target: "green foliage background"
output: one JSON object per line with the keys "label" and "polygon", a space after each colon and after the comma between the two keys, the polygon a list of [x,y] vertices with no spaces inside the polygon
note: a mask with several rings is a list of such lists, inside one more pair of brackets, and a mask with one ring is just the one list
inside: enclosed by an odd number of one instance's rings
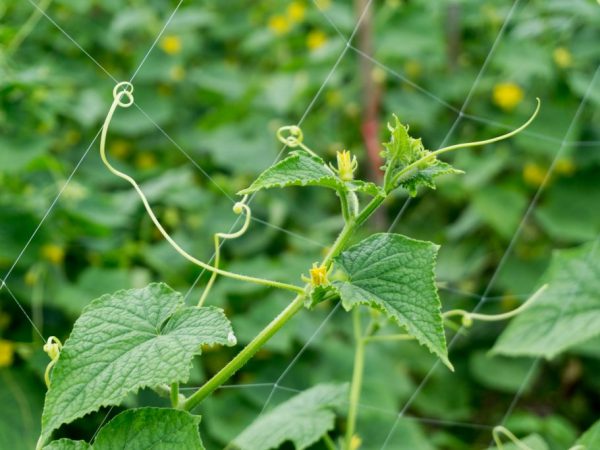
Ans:
{"label": "green foliage background", "polygon": [[[455,154],[453,164],[467,175],[441,177],[438,190],[419,193],[396,219],[406,200],[400,193],[370,225],[372,231],[388,229],[441,244],[437,274],[444,309],[474,308],[486,293],[483,311],[493,313],[513,309],[532,292],[554,249],[571,247],[597,238],[600,227],[600,81],[595,77],[600,59],[600,5],[591,0],[475,1],[373,1],[374,66],[371,74],[381,92],[379,140],[385,139],[385,123],[394,112],[428,148],[498,135],[524,121],[541,97],[541,115],[527,131],[507,142]],[[43,336],[66,338],[82,307],[101,294],[161,280],[180,290],[193,304],[207,278],[178,255],[158,236],[131,188],[109,174],[101,164],[96,137],[110,103],[114,80],[129,80],[177,3],[170,1],[54,0],[47,14],[81,46],[81,50],[44,16],[17,49],[13,41],[35,9],[30,2],[9,0],[0,5],[0,274],[8,277],[0,295],[0,448],[30,448],[38,435],[46,359],[41,341],[15,300],[30,314]],[[163,222],[185,248],[205,261],[212,256],[212,233],[230,229],[237,217],[231,213],[232,199],[278,156],[281,148],[273,136],[277,127],[301,121],[306,143],[329,161],[344,147],[358,156],[364,176],[368,162],[361,135],[363,86],[359,67],[365,58],[339,35],[327,18],[348,39],[358,16],[350,1],[208,1],[184,2],[134,79],[136,107],[118,111],[111,126],[109,150],[119,166],[139,180]],[[417,389],[435,358],[413,343],[390,343],[369,347],[358,429],[365,449],[379,449],[407,400],[411,406],[396,427],[389,445],[395,449],[482,449],[490,442],[490,428],[503,420],[518,436],[538,432],[555,450],[564,449],[600,415],[600,354],[597,339],[549,362],[487,356],[504,324],[477,324],[459,341],[449,354],[457,373],[438,368],[421,390]],[[206,448],[221,448],[257,416],[272,390],[271,406],[319,382],[349,381],[352,362],[350,318],[337,309],[320,329],[335,305],[323,304],[316,311],[300,313],[231,383],[256,387],[222,389],[200,407]],[[294,283],[318,259],[341,225],[335,195],[315,187],[260,193],[252,203],[256,219],[246,236],[223,247],[228,269]],[[242,346],[289,301],[288,294],[219,279],[208,304],[225,307]],[[208,352],[193,371],[193,386],[217,370],[236,352],[235,348]],[[60,431],[73,437],[88,439],[112,409],[86,417]],[[126,406],[155,405],[154,396],[145,392],[129,399]]]}

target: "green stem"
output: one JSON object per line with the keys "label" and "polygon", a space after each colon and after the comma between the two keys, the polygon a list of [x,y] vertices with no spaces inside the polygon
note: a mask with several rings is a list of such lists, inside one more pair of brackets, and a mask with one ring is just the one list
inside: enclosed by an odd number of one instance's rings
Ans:
{"label": "green stem", "polygon": [[359,214],[356,219],[356,225],[357,227],[363,224],[379,207],[385,200],[388,196],[379,196],[372,199]]}
{"label": "green stem", "polygon": [[326,433],[327,434],[323,435],[322,439],[327,449],[328,450],[338,450],[336,445],[335,443],[330,436]]}
{"label": "green stem", "polygon": [[392,335],[386,335],[368,336],[364,338],[364,342],[367,343],[380,341],[393,341],[414,340],[415,337],[411,335],[407,334],[394,334]]}
{"label": "green stem", "polygon": [[52,2],[52,0],[42,0],[39,4],[34,6],[34,10],[25,23],[19,30],[8,45],[7,50],[7,54],[14,54],[20,46],[33,30]]}
{"label": "green stem", "polygon": [[361,319],[359,307],[355,307],[352,312],[353,316],[353,325],[355,345],[354,365],[351,386],[348,415],[345,439],[345,450],[351,450],[351,445],[355,430],[363,376],[364,370],[365,344],[363,337],[361,326]]}
{"label": "green stem", "polygon": [[179,384],[177,383],[172,383],[171,386],[170,392],[170,396],[171,404],[173,408],[178,408],[179,402]]}
{"label": "green stem", "polygon": [[229,379],[238,370],[247,363],[264,344],[286,323],[303,307],[305,295],[299,295],[250,342],[247,346],[216,374],[187,399],[183,406],[183,409],[190,411],[215,390]]}

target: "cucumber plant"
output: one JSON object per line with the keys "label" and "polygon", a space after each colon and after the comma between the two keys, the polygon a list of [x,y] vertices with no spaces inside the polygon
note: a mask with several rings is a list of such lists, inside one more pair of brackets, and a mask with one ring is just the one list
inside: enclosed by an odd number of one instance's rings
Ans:
{"label": "cucumber plant", "polygon": [[[56,337],[50,337],[44,348],[51,360],[46,372],[47,391],[42,418],[42,430],[37,449],[65,449],[160,448],[203,449],[198,430],[199,416],[193,414],[194,409],[247,363],[301,309],[311,309],[323,302],[340,302],[345,310],[352,312],[355,343],[354,369],[350,385],[317,385],[263,415],[233,441],[229,448],[256,450],[275,448],[287,440],[301,450],[321,439],[329,449],[357,449],[356,424],[364,366],[365,346],[382,341],[413,339],[434,354],[451,370],[444,328],[452,316],[459,316],[466,327],[474,320],[504,320],[529,307],[546,287],[542,288],[521,307],[506,314],[492,316],[457,310],[442,312],[434,277],[438,245],[393,233],[378,233],[353,243],[355,233],[395,190],[404,190],[415,197],[421,187],[434,188],[437,176],[462,173],[437,157],[449,151],[497,142],[517,134],[532,122],[540,109],[539,99],[533,115],[522,126],[506,134],[483,141],[464,143],[429,152],[395,116],[389,126],[389,139],[383,146],[383,182],[379,185],[355,178],[358,162],[348,151],[338,152],[335,164],[329,164],[305,144],[302,130],[296,126],[281,127],[276,136],[292,151],[287,156],[264,171],[249,187],[237,193],[243,198],[233,206],[233,212],[243,216],[242,226],[236,232],[215,234],[215,264],[200,261],[181,247],[163,227],[136,181],[112,165],[105,151],[109,126],[116,109],[133,105],[133,85],[124,81],[113,88],[113,101],[101,131],[100,155],[108,171],[128,182],[137,191],[149,217],[166,240],[183,257],[212,274],[196,306],[186,306],[181,295],[163,283],[154,283],[144,288],[112,292],[92,301],[82,312],[64,346]],[[344,225],[323,259],[298,276],[304,284],[292,284],[235,273],[220,268],[220,240],[238,238],[248,229],[252,213],[247,199],[259,191],[290,186],[320,186],[338,196]],[[189,380],[192,360],[200,355],[204,346],[235,346],[235,332],[222,309],[206,305],[210,300],[210,290],[218,276],[289,291],[295,295],[288,305],[231,360],[191,395],[182,395],[179,387]],[[102,427],[91,443],[66,439],[52,440],[53,433],[64,425],[104,407],[121,404],[126,396],[145,387],[168,399],[171,407],[128,409]],[[345,430],[337,442],[327,434],[334,428],[335,412],[345,408]],[[379,334],[383,324],[389,320],[400,328],[399,334]]]}

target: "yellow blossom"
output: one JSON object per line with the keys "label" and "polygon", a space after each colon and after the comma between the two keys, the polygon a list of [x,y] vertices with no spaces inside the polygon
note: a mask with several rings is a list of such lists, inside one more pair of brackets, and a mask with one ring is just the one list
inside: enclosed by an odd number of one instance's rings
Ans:
{"label": "yellow blossom", "polygon": [[26,285],[31,286],[35,285],[38,279],[38,271],[34,269],[29,269],[26,273],[24,277],[24,281]]}
{"label": "yellow blossom", "polygon": [[160,46],[164,52],[170,55],[173,55],[181,52],[182,44],[181,40],[178,36],[172,35],[167,35],[161,39]]}
{"label": "yellow blossom", "polygon": [[546,171],[540,166],[535,163],[526,163],[523,169],[523,178],[527,184],[534,186],[540,186],[543,182],[546,176]]}
{"label": "yellow blossom", "polygon": [[287,7],[287,16],[291,22],[301,22],[305,16],[305,12],[306,8],[305,8],[304,4],[298,1],[294,1]]}
{"label": "yellow blossom", "polygon": [[269,19],[268,26],[271,31],[275,34],[280,35],[287,33],[291,29],[290,23],[286,17],[282,15],[274,15]]}
{"label": "yellow blossom", "polygon": [[131,147],[128,141],[120,139],[114,141],[110,147],[110,153],[117,158],[124,158],[130,153]]}
{"label": "yellow blossom", "polygon": [[0,339],[0,367],[6,367],[11,366],[14,360],[14,343],[10,341]]}
{"label": "yellow blossom", "polygon": [[404,70],[406,74],[410,79],[414,79],[419,77],[422,73],[422,66],[420,62],[416,60],[408,60],[404,65]]}
{"label": "yellow blossom", "polygon": [[324,266],[318,266],[315,262],[310,270],[309,268],[311,283],[314,286],[319,286],[324,285],[328,283],[327,276],[327,268]]}
{"label": "yellow blossom", "polygon": [[150,169],[156,166],[157,163],[156,158],[152,153],[144,152],[138,155],[135,162],[136,167],[140,169]]}
{"label": "yellow blossom", "polygon": [[555,165],[555,169],[556,173],[568,176],[570,176],[574,174],[576,170],[576,166],[572,160],[566,158],[562,158],[557,161]]}
{"label": "yellow blossom", "polygon": [[358,164],[355,156],[353,157],[349,151],[343,150],[342,152],[338,151],[336,155],[337,161],[337,172],[340,178],[344,181],[349,181],[353,179],[353,174],[356,169]]}
{"label": "yellow blossom", "polygon": [[382,84],[386,81],[387,76],[386,72],[381,68],[379,67],[374,67],[371,73],[371,76],[374,82],[378,84]]}
{"label": "yellow blossom", "polygon": [[568,49],[564,47],[557,47],[553,52],[553,57],[555,64],[561,68],[566,68],[572,65],[572,55]]}
{"label": "yellow blossom", "polygon": [[524,93],[520,86],[514,83],[508,82],[494,85],[492,98],[494,103],[501,108],[507,111],[513,110],[522,100],[524,96]]}
{"label": "yellow blossom", "polygon": [[59,264],[63,261],[65,256],[65,252],[64,248],[58,245],[54,244],[47,244],[41,247],[41,254],[43,258],[50,262],[54,264]]}
{"label": "yellow blossom", "polygon": [[352,436],[350,444],[350,450],[358,450],[362,444],[362,439],[356,434]]}
{"label": "yellow blossom", "polygon": [[309,32],[306,39],[306,44],[309,49],[314,51],[324,46],[327,41],[327,37],[325,33],[320,30],[314,30]]}

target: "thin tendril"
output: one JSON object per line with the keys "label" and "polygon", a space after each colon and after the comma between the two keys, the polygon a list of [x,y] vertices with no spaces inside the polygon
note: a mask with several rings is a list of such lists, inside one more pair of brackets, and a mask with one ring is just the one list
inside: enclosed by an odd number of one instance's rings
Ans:
{"label": "thin tendril", "polygon": [[509,430],[503,426],[495,426],[492,432],[492,435],[498,449],[503,450],[504,446],[502,441],[500,437],[501,434],[508,438],[512,442],[517,446],[519,450],[533,450],[532,448],[525,444],[519,439]]}
{"label": "thin tendril", "polygon": [[530,117],[523,125],[508,133],[485,140],[457,144],[439,149],[430,153],[402,169],[393,179],[393,186],[396,186],[403,176],[422,163],[435,158],[439,155],[448,152],[464,148],[486,145],[492,143],[507,139],[519,133],[531,124],[538,114],[540,109],[541,103],[540,99],[536,97],[537,104],[534,111]]}
{"label": "thin tendril", "polygon": [[[251,219],[251,209],[246,203],[248,197],[246,194],[241,201],[236,203],[233,207],[233,212],[239,215],[240,214],[245,213],[245,221],[241,228],[237,232],[231,233],[215,233],[214,238],[215,249],[214,254],[214,267],[218,269],[220,262],[220,239],[235,239],[242,236],[248,230]],[[217,272],[212,272],[211,276],[207,284],[199,301],[198,307],[202,307],[217,277]]]}
{"label": "thin tendril", "polygon": [[474,313],[461,309],[450,310],[443,313],[442,315],[445,319],[454,316],[462,316],[463,325],[470,326],[473,320],[488,321],[488,322],[505,320],[515,316],[531,306],[535,302],[537,301],[542,294],[547,289],[548,285],[546,284],[541,287],[525,302],[514,310],[504,313],[492,315]]}
{"label": "thin tendril", "polygon": [[118,106],[126,108],[132,105],[134,101],[133,94],[133,85],[128,82],[120,82],[113,88],[113,102],[106,117],[102,128],[100,144],[100,155],[103,162],[110,172],[130,183],[136,191],[142,201],[148,215],[161,234],[178,253],[189,261],[206,270],[228,277],[240,280],[282,289],[289,290],[299,293],[304,293],[303,289],[298,286],[260,278],[243,275],[219,269],[199,260],[188,253],[179,246],[167,232],[160,223],[153,211],[145,195],[135,180],[128,175],[118,170],[111,165],[107,158],[105,148],[108,129],[115,111]]}
{"label": "thin tendril", "polygon": [[48,354],[51,359],[50,363],[47,366],[44,374],[44,378],[47,389],[50,387],[50,373],[52,369],[58,360],[60,353],[62,349],[62,344],[60,340],[54,336],[50,336],[47,341],[43,348],[44,352]]}

